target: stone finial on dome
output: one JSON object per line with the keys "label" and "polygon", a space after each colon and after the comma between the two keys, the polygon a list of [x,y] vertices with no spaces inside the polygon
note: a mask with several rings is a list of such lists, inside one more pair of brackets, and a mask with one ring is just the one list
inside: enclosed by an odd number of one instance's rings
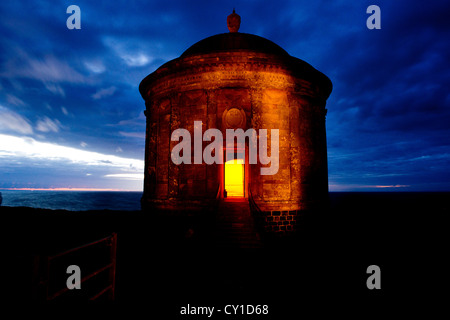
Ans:
{"label": "stone finial on dome", "polygon": [[227,19],[227,24],[229,31],[229,32],[234,33],[238,32],[239,28],[240,28],[241,18],[238,14],[236,14],[234,9],[233,8],[233,13],[228,16]]}

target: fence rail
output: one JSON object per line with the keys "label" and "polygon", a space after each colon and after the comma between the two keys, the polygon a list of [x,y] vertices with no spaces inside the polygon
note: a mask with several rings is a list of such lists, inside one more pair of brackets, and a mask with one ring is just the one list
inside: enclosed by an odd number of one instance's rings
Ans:
{"label": "fence rail", "polygon": [[[43,299],[47,301],[53,300],[57,298],[71,290],[66,287],[60,289],[50,294],[50,282],[52,275],[50,271],[51,266],[58,260],[65,256],[69,256],[76,252],[81,252],[81,257],[84,250],[97,246],[104,246],[109,247],[109,259],[108,263],[93,271],[84,276],[80,282],[83,283],[100,274],[105,271],[109,270],[108,279],[106,286],[100,288],[98,292],[88,299],[91,300],[95,300],[104,294],[108,292],[108,300],[114,300],[115,292],[116,257],[117,245],[117,234],[113,232],[110,236],[67,250],[51,256],[36,256],[34,259],[33,273],[34,291],[33,295],[37,298]],[[39,265],[43,266],[39,269]]]}

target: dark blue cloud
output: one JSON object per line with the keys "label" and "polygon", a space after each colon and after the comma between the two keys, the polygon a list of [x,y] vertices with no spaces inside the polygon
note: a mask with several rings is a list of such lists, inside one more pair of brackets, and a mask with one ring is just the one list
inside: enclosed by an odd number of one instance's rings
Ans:
{"label": "dark blue cloud", "polygon": [[[143,160],[145,121],[142,112],[145,107],[138,90],[139,82],[166,61],[177,57],[192,44],[210,35],[226,32],[226,17],[234,6],[242,18],[241,31],[261,35],[279,44],[291,54],[306,61],[331,78],[334,88],[328,102],[327,128],[331,190],[376,190],[380,186],[396,186],[395,190],[449,190],[450,118],[450,87],[449,54],[450,23],[447,16],[450,5],[443,1],[424,2],[420,1],[285,1],[133,1],[76,1],[82,10],[81,30],[67,30],[66,25],[66,8],[73,2],[34,1],[0,2],[0,118],[0,133],[14,137],[29,137],[39,142],[56,144],[78,150]],[[76,166],[66,161],[28,163],[20,154],[15,158],[0,150],[1,188],[23,184],[46,185],[82,184],[88,178],[90,187],[110,185],[112,174],[135,174],[121,167],[120,172],[109,167]],[[381,7],[381,30],[367,30],[366,25],[366,7],[375,3]]]}

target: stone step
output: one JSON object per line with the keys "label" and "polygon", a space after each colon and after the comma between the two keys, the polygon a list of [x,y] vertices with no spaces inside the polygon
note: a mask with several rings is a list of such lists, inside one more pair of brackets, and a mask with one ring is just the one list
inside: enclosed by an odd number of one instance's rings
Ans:
{"label": "stone step", "polygon": [[215,238],[216,246],[222,248],[258,248],[262,246],[260,238],[254,227],[253,218],[252,218],[248,201],[244,199],[226,199],[221,202],[216,217],[216,223]]}

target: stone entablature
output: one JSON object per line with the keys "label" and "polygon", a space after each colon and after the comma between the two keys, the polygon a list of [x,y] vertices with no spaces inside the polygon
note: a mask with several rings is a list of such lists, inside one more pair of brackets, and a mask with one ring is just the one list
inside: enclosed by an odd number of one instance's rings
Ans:
{"label": "stone entablature", "polygon": [[[236,81],[241,81],[240,86],[254,88],[260,88],[276,86],[281,89],[286,88],[292,88],[296,92],[309,97],[319,98],[325,102],[331,90],[331,82],[324,76],[311,76],[313,68],[308,64],[298,59],[291,57],[280,57],[272,54],[254,53],[250,54],[246,51],[227,53],[206,54],[200,58],[196,56],[190,56],[173,60],[165,64],[141,82],[140,90],[148,97],[155,95],[164,95],[166,92],[182,86],[188,90],[199,88],[204,89],[214,89],[234,85]],[[321,83],[314,83],[310,81],[316,79],[324,84],[326,88],[321,88]],[[295,71],[290,68],[297,67]]]}

